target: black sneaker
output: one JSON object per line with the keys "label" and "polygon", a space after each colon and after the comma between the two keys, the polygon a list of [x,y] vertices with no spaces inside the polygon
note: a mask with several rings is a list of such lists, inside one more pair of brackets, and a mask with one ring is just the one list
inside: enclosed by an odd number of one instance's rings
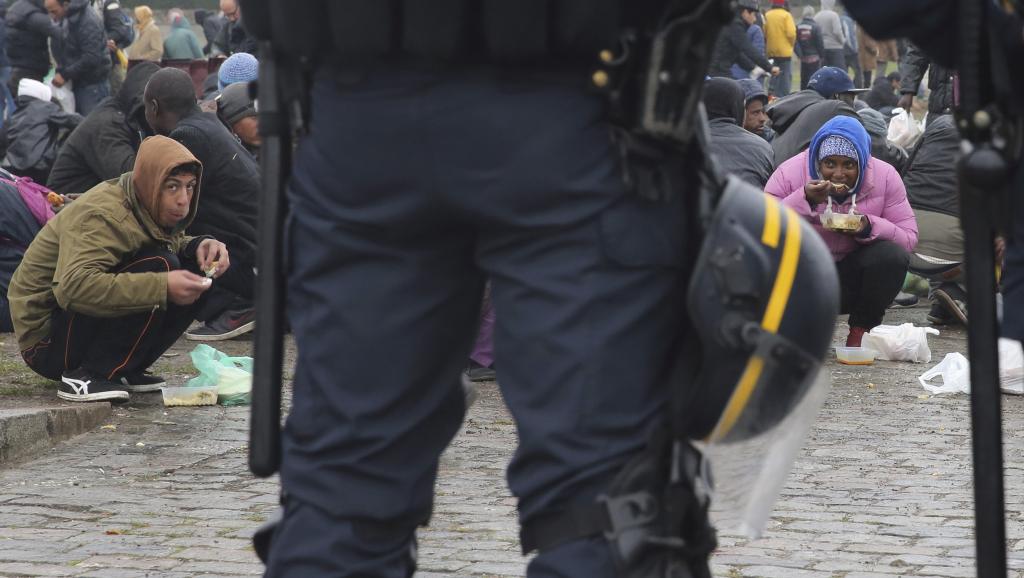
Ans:
{"label": "black sneaker", "polygon": [[967,310],[967,299],[966,292],[961,289],[960,286],[954,283],[943,283],[933,292],[933,297],[939,303],[962,324],[967,325],[968,321]]}
{"label": "black sneaker", "polygon": [[217,317],[207,322],[202,326],[186,332],[185,336],[187,340],[196,341],[217,341],[230,339],[252,331],[255,323],[255,312],[253,308],[237,310],[228,310]]}
{"label": "black sneaker", "polygon": [[123,384],[110,381],[92,374],[83,367],[75,370],[65,372],[58,387],[58,397],[63,400],[79,402],[104,401],[123,402],[129,400],[129,393]]}
{"label": "black sneaker", "polygon": [[123,376],[118,379],[119,383],[124,385],[127,390],[131,393],[142,393],[158,391],[167,385],[165,379],[147,372],[140,372],[138,373]]}
{"label": "black sneaker", "polygon": [[932,305],[926,317],[929,322],[933,325],[948,325],[957,323],[957,319],[940,303],[936,301]]}
{"label": "black sneaker", "polygon": [[901,292],[897,294],[891,307],[913,307],[919,302],[919,298],[916,294]]}

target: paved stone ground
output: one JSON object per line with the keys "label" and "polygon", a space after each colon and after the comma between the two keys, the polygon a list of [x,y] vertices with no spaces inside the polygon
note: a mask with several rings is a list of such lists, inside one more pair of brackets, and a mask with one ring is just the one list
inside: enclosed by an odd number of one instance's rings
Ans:
{"label": "paved stone ground", "polygon": [[[117,408],[109,425],[59,445],[40,458],[0,469],[0,576],[234,576],[261,572],[248,540],[254,528],[275,508],[277,481],[256,479],[246,473],[247,408],[163,408],[156,395]],[[902,576],[973,576],[973,556],[968,402],[966,396],[927,397],[915,379],[929,365],[883,362],[863,369],[830,364],[834,387],[787,484],[764,537],[753,542],[725,532],[714,562],[715,576],[860,578]],[[505,490],[503,471],[516,440],[515,429],[494,385],[484,384],[460,434],[443,458],[433,525],[421,533],[421,577],[460,576],[523,576],[525,563],[518,553],[514,503]],[[1021,482],[1024,447],[1024,398],[1004,396],[1007,476],[1007,531],[1013,576],[1024,576],[1024,486]],[[49,394],[43,384],[0,366],[0,404]],[[187,343],[181,342],[156,367],[162,373],[181,381],[188,375]],[[931,339],[935,363],[948,351],[965,351],[963,330],[951,330]],[[887,322],[924,321],[925,308],[890,312]],[[248,350],[245,341],[217,345],[238,355]],[[4,360],[11,360],[15,350],[9,339],[0,348]],[[841,323],[836,338],[846,334]]]}

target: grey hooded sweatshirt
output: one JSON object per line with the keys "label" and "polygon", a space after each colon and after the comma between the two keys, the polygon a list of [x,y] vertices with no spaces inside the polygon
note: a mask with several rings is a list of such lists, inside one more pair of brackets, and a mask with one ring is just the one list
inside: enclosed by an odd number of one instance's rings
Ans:
{"label": "grey hooded sweatshirt", "polygon": [[835,0],[821,0],[821,9],[814,17],[815,22],[819,25],[822,35],[825,49],[830,50],[843,49],[846,42],[846,37],[840,16],[834,10],[835,4]]}

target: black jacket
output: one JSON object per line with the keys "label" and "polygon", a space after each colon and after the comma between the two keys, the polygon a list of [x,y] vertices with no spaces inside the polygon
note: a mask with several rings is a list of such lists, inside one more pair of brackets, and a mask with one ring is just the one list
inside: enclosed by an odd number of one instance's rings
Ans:
{"label": "black jacket", "polygon": [[746,130],[728,118],[716,118],[709,121],[710,143],[710,153],[714,156],[716,163],[723,173],[732,174],[763,190],[774,169],[772,146],[762,138]]}
{"label": "black jacket", "polygon": [[960,138],[952,115],[942,115],[929,118],[924,135],[914,151],[902,176],[906,187],[909,202],[913,208],[937,212],[959,217],[960,213],[960,201],[956,166],[959,156]]}
{"label": "black jacket", "polygon": [[144,118],[143,92],[148,79],[160,68],[155,62],[144,62],[136,65],[129,71],[117,95],[104,100],[71,134],[60,151],[50,173],[47,186],[62,194],[83,193],[102,181],[113,179],[133,169],[136,154],[143,138],[152,134]]}
{"label": "black jacket", "polygon": [[225,26],[227,21],[225,17],[218,15],[214,12],[203,9],[197,9],[194,14],[196,23],[202,28],[206,42],[202,49],[204,55],[210,55],[214,42],[220,34],[221,29]]}
{"label": "black jacket", "polygon": [[108,39],[113,40],[118,47],[123,49],[130,45],[133,41],[135,36],[131,18],[125,13],[118,0],[102,0],[101,11],[103,15],[103,27]]}
{"label": "black jacket", "polygon": [[88,0],[72,0],[61,26],[61,34],[53,53],[58,64],[57,71],[66,79],[84,85],[94,84],[107,81],[111,63],[106,42],[106,35],[99,17],[91,7]]}
{"label": "black jacket", "polygon": [[25,252],[41,227],[24,203],[15,185],[10,181],[0,178],[0,333],[13,332],[13,326],[11,321],[7,294],[11,279],[15,271],[21,262]]}
{"label": "black jacket", "polygon": [[928,87],[931,92],[928,105],[929,113],[936,114],[946,114],[952,112],[954,93],[953,87],[955,71],[951,69],[931,62],[927,55],[919,48],[911,43],[900,65],[901,83],[901,94],[916,94],[924,76],[930,67]]}
{"label": "black jacket", "polygon": [[899,97],[895,93],[890,80],[885,76],[878,76],[874,81],[869,92],[863,94],[862,100],[870,107],[876,110],[879,110],[884,107],[897,107]]}
{"label": "black jacket", "polygon": [[68,133],[74,129],[82,120],[81,116],[75,113],[67,113],[57,104],[22,95],[17,100],[17,109],[5,125],[5,145],[2,166],[14,174],[31,176],[35,179],[46,176],[53,164],[59,147]]}
{"label": "black jacket", "polygon": [[732,77],[730,70],[732,65],[743,61],[744,57],[752,63],[769,72],[773,66],[753,45],[747,36],[748,25],[738,17],[722,30],[716,42],[710,63],[708,72],[710,76]]}
{"label": "black jacket", "polygon": [[43,0],[17,0],[8,10],[6,16],[7,31],[6,46],[7,55],[12,67],[25,69],[42,76],[48,72],[50,65],[48,38],[59,38],[59,29],[53,22],[43,7]]}
{"label": "black jacket", "polygon": [[252,264],[255,260],[256,233],[260,190],[259,168],[251,154],[246,151],[213,113],[204,113],[197,109],[182,119],[169,136],[183,144],[203,165],[199,210],[187,232],[192,235],[211,235],[228,246],[233,262]]}
{"label": "black jacket", "polygon": [[827,121],[836,116],[841,115],[858,118],[854,108],[840,100],[827,100],[815,91],[808,89],[787,96],[774,102],[767,110],[773,129],[779,134],[772,140],[771,145],[774,151],[774,164],[776,168],[785,161],[799,153],[807,147],[815,134]]}
{"label": "black jacket", "polygon": [[231,55],[240,52],[244,52],[256,55],[258,49],[256,39],[250,36],[245,29],[241,17],[234,22],[228,21],[223,25],[214,41],[214,45],[218,47],[225,55]]}

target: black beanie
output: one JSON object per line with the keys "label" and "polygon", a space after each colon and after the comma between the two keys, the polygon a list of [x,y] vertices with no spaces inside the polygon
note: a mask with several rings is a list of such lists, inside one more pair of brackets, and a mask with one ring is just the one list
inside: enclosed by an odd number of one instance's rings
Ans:
{"label": "black beanie", "polygon": [[745,114],[744,97],[744,92],[740,84],[733,79],[721,77],[714,77],[707,80],[704,85],[703,100],[709,119],[726,118],[738,125],[742,126]]}
{"label": "black beanie", "polygon": [[229,128],[242,119],[249,116],[256,116],[257,112],[253,101],[249,96],[247,83],[236,83],[226,87],[216,99],[217,105],[217,115]]}

